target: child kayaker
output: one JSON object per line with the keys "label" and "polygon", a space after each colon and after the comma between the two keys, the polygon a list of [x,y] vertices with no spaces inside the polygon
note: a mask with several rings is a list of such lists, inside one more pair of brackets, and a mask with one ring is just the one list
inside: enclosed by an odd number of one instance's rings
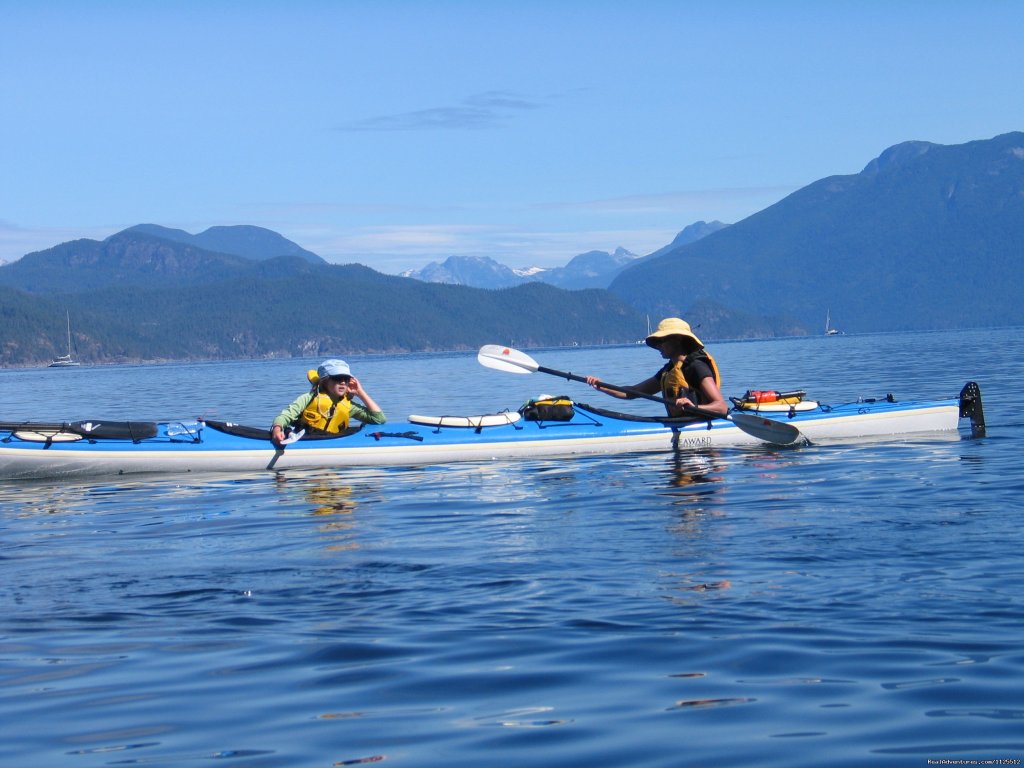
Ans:
{"label": "child kayaker", "polygon": [[[331,433],[340,433],[349,427],[350,418],[372,424],[383,424],[387,420],[384,413],[351,372],[349,365],[343,360],[331,359],[323,362],[315,372],[310,371],[309,376],[312,388],[294,401],[274,419],[270,437],[279,446],[285,438],[285,428],[292,426],[296,429],[311,429]],[[358,397],[362,404],[353,401],[352,397]]]}
{"label": "child kayaker", "polygon": [[[656,374],[631,387],[640,392],[653,395],[657,394],[674,403],[667,407],[670,416],[685,416],[681,406],[697,406],[704,410],[723,415],[727,414],[729,407],[720,390],[720,376],[714,359],[706,352],[702,343],[692,331],[690,325],[682,319],[673,317],[662,320],[655,331],[646,338],[646,344],[660,351],[663,358],[668,361]],[[587,376],[585,381],[597,390],[619,398],[634,399],[635,395],[605,388],[598,377]]]}

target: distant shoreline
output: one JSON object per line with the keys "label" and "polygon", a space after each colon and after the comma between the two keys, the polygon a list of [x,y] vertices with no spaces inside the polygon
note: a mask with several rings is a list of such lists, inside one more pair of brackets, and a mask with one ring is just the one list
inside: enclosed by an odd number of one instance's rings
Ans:
{"label": "distant shoreline", "polygon": [[[180,358],[125,358],[116,360],[96,362],[80,360],[81,365],[71,370],[100,367],[179,364],[188,363],[198,364],[232,362],[252,362],[318,360],[330,354],[343,356],[354,359],[370,359],[389,356],[404,355],[417,356],[475,354],[479,348],[474,346],[461,346],[456,348],[442,349],[386,351],[349,351],[297,357],[275,355],[256,357],[228,357],[210,358],[202,357]],[[966,332],[1024,329],[1023,325],[1001,325],[997,326],[974,326],[966,328],[939,328],[853,333],[845,332],[837,336],[827,336],[823,334],[813,334],[720,339],[710,338],[704,339],[708,346],[724,344],[744,344],[760,342],[815,340],[877,336],[958,332]],[[602,344],[518,346],[518,348],[537,351],[552,350],[562,351],[620,347],[629,349],[637,345],[635,341]],[[16,370],[49,369],[49,361],[44,360],[36,363],[14,364],[0,364],[0,370]]]}

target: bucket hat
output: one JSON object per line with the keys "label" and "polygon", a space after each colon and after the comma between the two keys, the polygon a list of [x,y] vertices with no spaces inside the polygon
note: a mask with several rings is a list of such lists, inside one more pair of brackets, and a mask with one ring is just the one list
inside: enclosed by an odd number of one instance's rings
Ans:
{"label": "bucket hat", "polygon": [[321,381],[329,377],[336,376],[351,376],[350,367],[345,361],[338,359],[330,359],[323,362],[317,369],[317,375]]}

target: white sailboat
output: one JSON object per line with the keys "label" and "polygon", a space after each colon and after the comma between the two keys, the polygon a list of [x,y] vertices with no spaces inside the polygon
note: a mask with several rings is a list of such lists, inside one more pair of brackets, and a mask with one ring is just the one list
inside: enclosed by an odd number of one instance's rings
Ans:
{"label": "white sailboat", "polygon": [[68,354],[59,356],[50,363],[48,367],[75,367],[81,364],[73,360],[72,355],[70,324],[70,320],[69,313],[67,313],[67,336]]}
{"label": "white sailboat", "polygon": [[825,327],[825,335],[830,336],[839,335],[841,332],[831,326],[830,317],[830,310],[827,310],[826,320]]}
{"label": "white sailboat", "polygon": [[650,316],[648,314],[646,317],[647,333],[645,337],[636,341],[636,344],[643,344],[646,342],[646,338],[650,336],[651,332]]}

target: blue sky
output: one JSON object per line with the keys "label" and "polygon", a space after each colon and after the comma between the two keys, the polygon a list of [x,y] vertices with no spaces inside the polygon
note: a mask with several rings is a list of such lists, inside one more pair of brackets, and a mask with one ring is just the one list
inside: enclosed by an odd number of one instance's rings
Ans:
{"label": "blue sky", "polygon": [[668,243],[681,228],[700,219],[736,222],[826,175],[856,173],[888,146],[911,139],[952,145],[1023,129],[1024,2],[997,0],[754,2],[487,0],[221,2],[0,0],[0,261],[81,237],[99,239],[141,222],[199,232],[213,225],[254,224],[274,230],[336,263],[359,262],[390,274],[456,255],[490,256],[511,266],[556,266],[587,250],[623,247],[642,256]]}

